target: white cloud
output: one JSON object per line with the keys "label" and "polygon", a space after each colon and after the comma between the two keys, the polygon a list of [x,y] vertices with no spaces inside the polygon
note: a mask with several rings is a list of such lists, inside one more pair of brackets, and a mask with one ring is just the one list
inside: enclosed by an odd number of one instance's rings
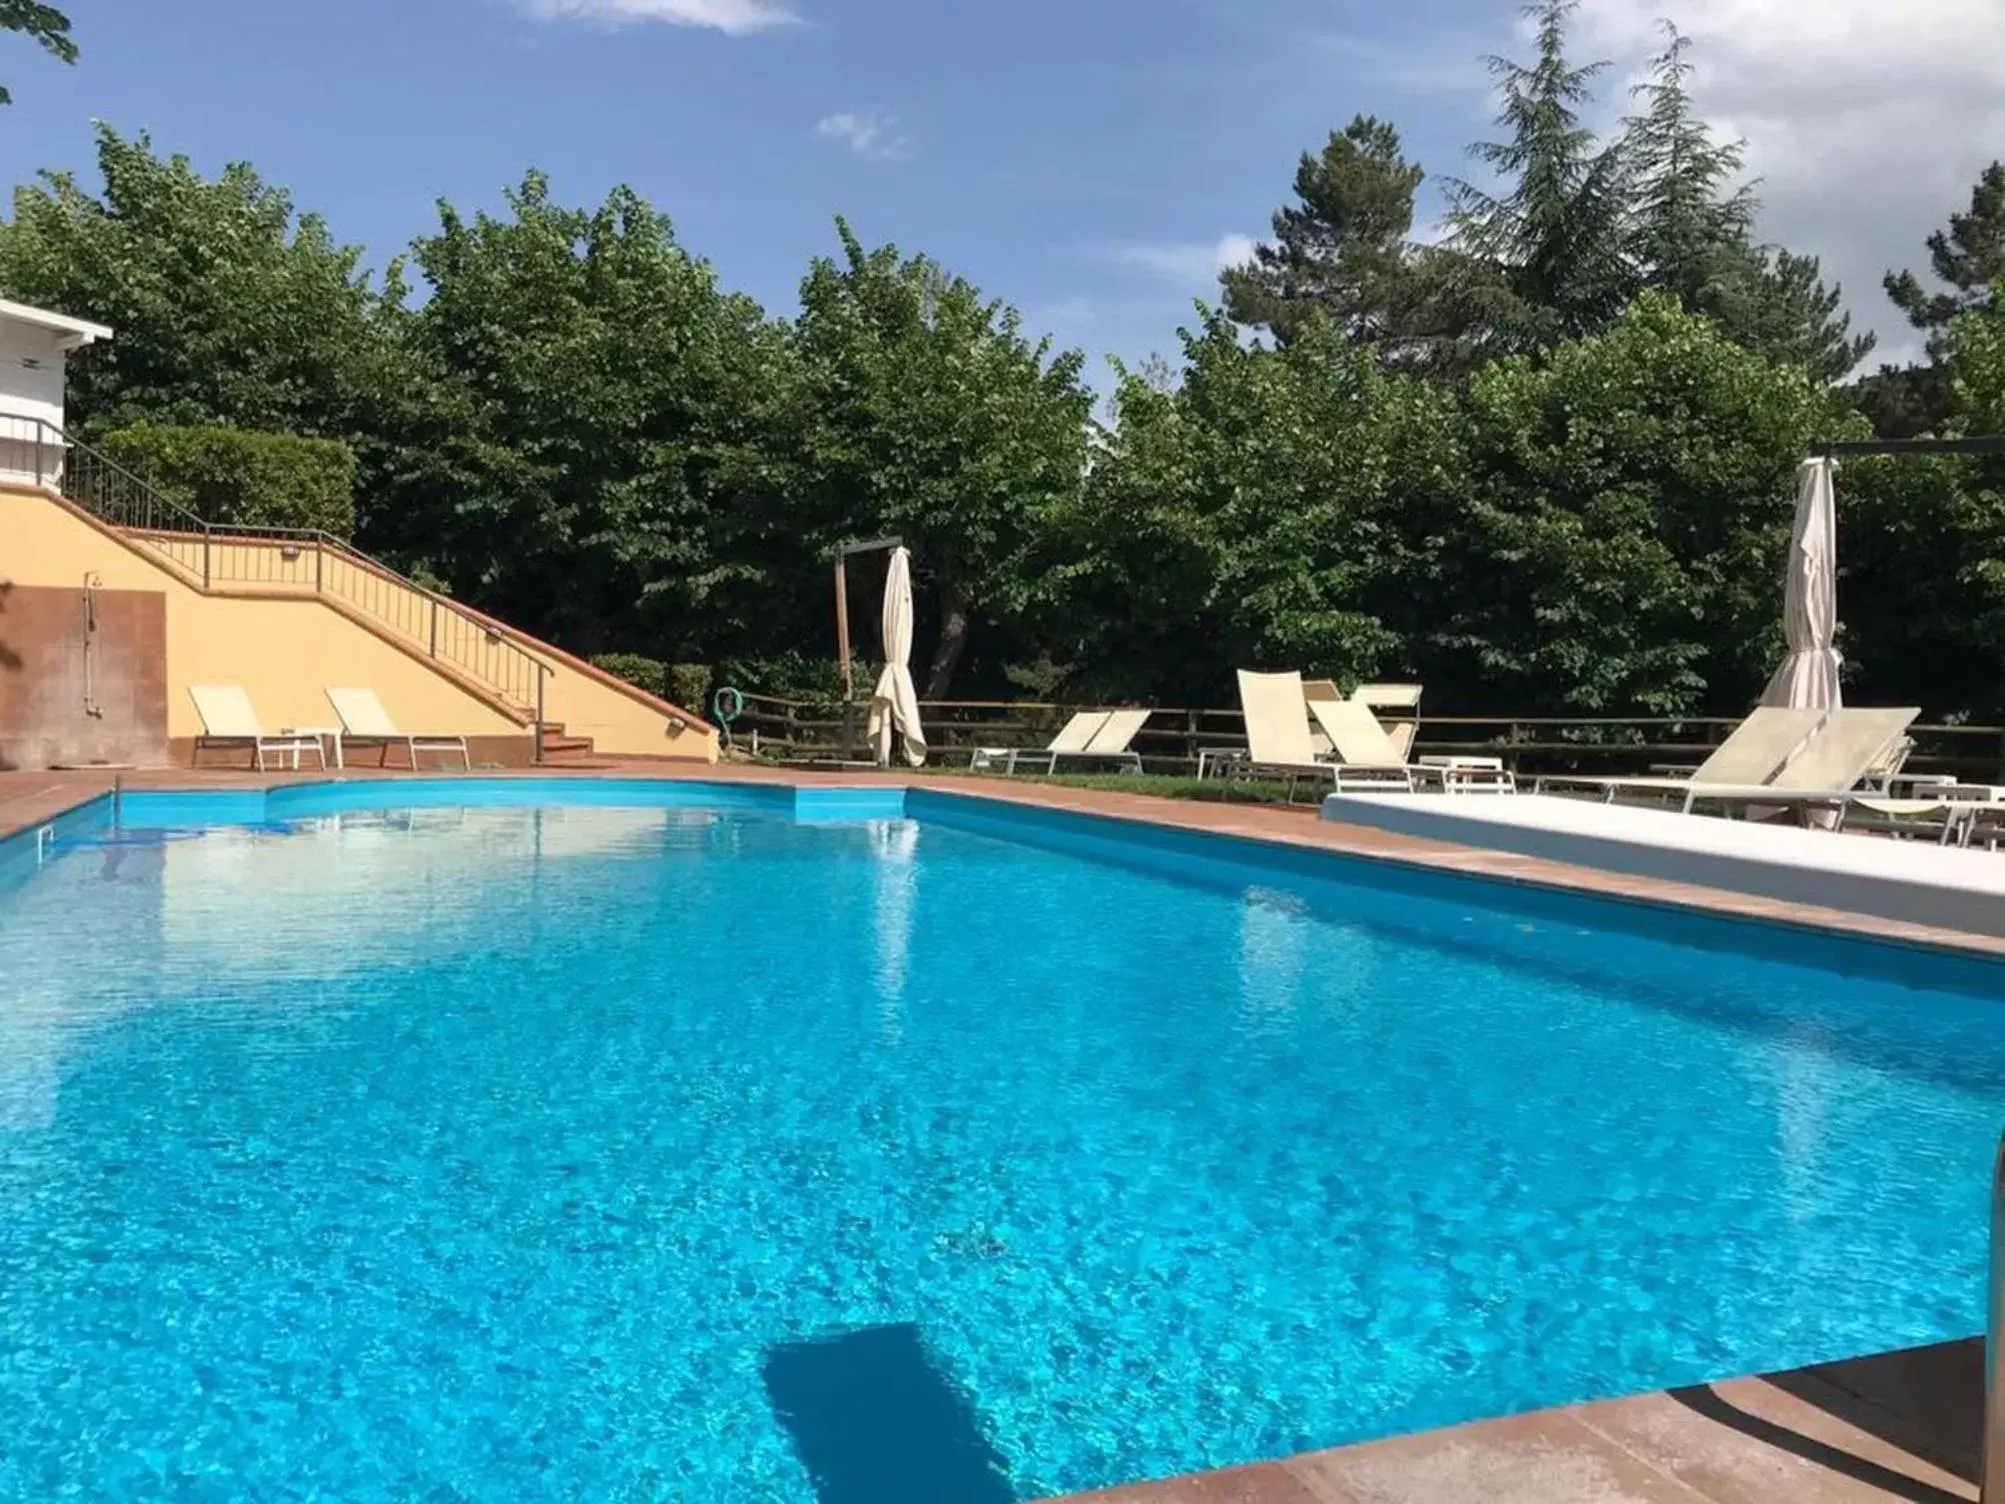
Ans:
{"label": "white cloud", "polygon": [[901,157],[910,153],[913,142],[899,130],[896,118],[871,112],[841,112],[828,115],[816,123],[816,134],[845,144],[860,155],[882,157]]}
{"label": "white cloud", "polygon": [[796,24],[800,18],[775,0],[518,0],[527,13],[545,19],[578,19],[609,25],[623,25],[652,21],[675,25],[714,29],[736,37]]}
{"label": "white cloud", "polygon": [[1229,268],[1251,261],[1257,243],[1252,237],[1238,233],[1229,233],[1212,242],[1151,244],[1128,244],[1112,247],[1105,254],[1114,261],[1145,270],[1165,280],[1186,284],[1210,283]]}
{"label": "white cloud", "polygon": [[1927,266],[1923,238],[1968,202],[1969,189],[1986,164],[2005,153],[2005,4],[1998,0],[1679,0],[1582,0],[1579,53],[1612,56],[1631,70],[1662,45],[1657,19],[1668,11],[1693,42],[1694,95],[1703,112],[1727,133],[1746,138],[1748,167],[1760,180],[1764,237],[1822,257],[1827,277],[1842,281],[1854,320],[1882,334],[1881,358],[1910,356],[1919,343],[1880,289],[1885,270]]}

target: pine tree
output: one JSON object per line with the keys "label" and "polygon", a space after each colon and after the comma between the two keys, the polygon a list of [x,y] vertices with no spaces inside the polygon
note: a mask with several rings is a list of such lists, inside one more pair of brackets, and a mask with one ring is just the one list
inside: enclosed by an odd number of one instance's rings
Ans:
{"label": "pine tree", "polygon": [[1931,361],[1938,362],[1945,356],[1948,327],[1963,312],[1992,305],[1996,287],[2005,277],[2005,162],[1995,162],[1986,169],[1973,189],[1968,212],[1952,215],[1946,229],[1932,233],[1927,242],[1933,275],[1952,290],[1932,293],[1911,270],[1887,274],[1884,285],[1888,295],[1918,329],[1929,335],[1928,350]]}
{"label": "pine tree", "polygon": [[1643,285],[1676,294],[1688,310],[1713,318],[1733,341],[1778,361],[1805,367],[1820,385],[1836,381],[1856,367],[1875,345],[1872,335],[1852,336],[1840,289],[1824,284],[1817,258],[1755,243],[1753,236],[1760,203],[1751,184],[1735,184],[1744,167],[1744,142],[1717,142],[1692,101],[1690,41],[1666,21],[1667,46],[1652,63],[1649,79],[1632,91],[1647,107],[1627,120],[1619,143],[1631,173],[1630,257]]}
{"label": "pine tree", "polygon": [[1743,168],[1744,142],[1716,143],[1706,123],[1698,116],[1688,87],[1692,69],[1689,40],[1666,21],[1667,48],[1652,61],[1650,77],[1631,91],[1647,108],[1625,121],[1621,142],[1632,175],[1630,257],[1648,285],[1676,294],[1691,311],[1705,311],[1718,300],[1722,278],[1729,275],[1733,254],[1750,239],[1758,206],[1750,186],[1730,187]]}
{"label": "pine tree", "polygon": [[1932,275],[1948,290],[1931,290],[1913,271],[1888,272],[1883,284],[1889,297],[1926,336],[1926,362],[1902,366],[1886,365],[1854,384],[1849,393],[1881,438],[1898,439],[1939,432],[1955,410],[1948,365],[1952,324],[1969,311],[1997,306],[1996,288],[2005,277],[2005,162],[1994,162],[1983,172],[1972,190],[1968,212],[1952,214],[1946,227],[1927,237]]}
{"label": "pine tree", "polygon": [[1277,209],[1272,220],[1274,241],[1258,246],[1252,264],[1227,270],[1221,277],[1226,312],[1238,324],[1267,328],[1284,344],[1295,336],[1313,310],[1354,340],[1396,344],[1406,332],[1401,319],[1409,278],[1408,238],[1413,224],[1415,194],[1424,177],[1423,169],[1403,158],[1398,132],[1391,124],[1360,114],[1341,132],[1332,133],[1320,154],[1303,153],[1295,179],[1296,204]]}
{"label": "pine tree", "polygon": [[1818,258],[1779,247],[1738,246],[1713,303],[1698,310],[1714,316],[1731,339],[1780,363],[1803,367],[1815,383],[1828,386],[1850,374],[1875,348],[1877,338],[1870,333],[1852,335],[1850,315],[1842,312],[1842,288],[1824,283]]}
{"label": "pine tree", "polygon": [[1534,0],[1525,10],[1537,23],[1537,56],[1529,65],[1498,56],[1487,60],[1504,100],[1498,123],[1509,133],[1505,140],[1475,143],[1470,154],[1502,180],[1495,194],[1461,180],[1450,185],[1452,245],[1467,258],[1453,295],[1465,314],[1491,325],[1480,333],[1494,347],[1526,349],[1601,330],[1620,314],[1638,287],[1629,256],[1627,203],[1628,173],[1621,142],[1603,145],[1580,119],[1580,109],[1593,100],[1593,81],[1607,64],[1573,65],[1566,56],[1567,22],[1578,0]]}

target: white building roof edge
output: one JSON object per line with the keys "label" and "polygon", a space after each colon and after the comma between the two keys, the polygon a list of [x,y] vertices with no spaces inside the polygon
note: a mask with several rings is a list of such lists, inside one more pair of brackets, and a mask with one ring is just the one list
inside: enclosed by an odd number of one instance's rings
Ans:
{"label": "white building roof edge", "polygon": [[32,325],[61,335],[64,349],[71,349],[114,338],[113,329],[99,324],[0,298],[0,319],[10,319]]}

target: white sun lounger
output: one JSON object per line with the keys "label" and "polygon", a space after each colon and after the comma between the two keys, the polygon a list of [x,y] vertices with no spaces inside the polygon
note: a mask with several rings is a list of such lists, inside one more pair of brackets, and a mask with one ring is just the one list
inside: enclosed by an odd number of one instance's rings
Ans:
{"label": "white sun lounger", "polygon": [[464,735],[414,735],[398,729],[373,689],[329,687],[324,691],[343,725],[343,741],[348,744],[381,745],[383,764],[387,766],[388,752],[393,745],[405,745],[410,769],[417,770],[420,753],[432,752],[458,756],[465,770],[471,771],[470,755]]}
{"label": "white sun lounger", "polygon": [[[1292,785],[1302,779],[1326,780],[1337,786],[1350,777],[1355,787],[1412,790],[1412,775],[1363,706],[1323,699],[1307,701],[1300,673],[1260,673],[1240,669],[1237,674],[1240,698],[1247,731],[1248,757],[1230,764],[1232,774],[1280,777]],[[1355,751],[1366,751],[1367,761],[1361,764],[1318,760],[1310,730],[1311,709],[1320,717],[1336,708],[1330,722],[1320,722],[1334,749],[1340,745],[1331,726],[1344,730]],[[1360,713],[1376,735],[1375,741],[1345,711],[1345,706]]]}
{"label": "white sun lounger", "polygon": [[1534,792],[1544,792],[1548,786],[1595,789],[1612,802],[1619,793],[1663,794],[1680,792],[1697,783],[1738,787],[1767,784],[1822,726],[1829,713],[1824,710],[1761,706],[1752,712],[1689,776],[1604,777],[1579,775],[1543,775],[1535,781]]}
{"label": "white sun lounger", "polygon": [[982,770],[1001,765],[1008,771],[1015,771],[1013,760],[1020,756],[1035,756],[1049,753],[1083,752],[1105,725],[1112,712],[1102,710],[1075,712],[1044,749],[1027,749],[1004,747],[978,747],[972,750],[970,770]]}
{"label": "white sun lounger", "polygon": [[1333,748],[1332,760],[1338,765],[1337,792],[1416,788],[1427,782],[1447,792],[1515,792],[1515,778],[1500,758],[1484,756],[1444,757],[1416,767],[1407,758],[1395,729],[1386,727],[1356,696],[1344,702],[1309,702],[1309,710]]}
{"label": "white sun lounger", "polygon": [[1369,683],[1356,686],[1350,698],[1372,710],[1375,716],[1381,711],[1394,710],[1407,712],[1407,718],[1387,723],[1381,720],[1387,735],[1403,760],[1410,761],[1418,730],[1418,707],[1424,687],[1417,684],[1385,683]]}
{"label": "white sun lounger", "polygon": [[1688,813],[1704,802],[1740,807],[1841,808],[1858,798],[1861,783],[1920,714],[1918,707],[1841,709],[1830,712],[1824,724],[1778,774],[1765,783],[1737,787],[1693,780],[1684,788],[1682,808]]}
{"label": "white sun lounger", "polygon": [[289,756],[296,770],[302,752],[311,751],[323,770],[327,767],[325,747],[319,735],[290,734],[272,735],[265,733],[245,690],[240,685],[190,685],[189,693],[205,731],[195,739],[195,755],[206,747],[249,747],[253,752],[255,769],[264,771],[266,751]]}
{"label": "white sun lounger", "polygon": [[1413,788],[1413,772],[1390,735],[1365,704],[1354,699],[1346,701],[1310,701],[1309,712],[1331,743],[1337,792]]}
{"label": "white sun lounger", "polygon": [[1056,772],[1061,758],[1116,763],[1128,772],[1139,774],[1144,770],[1140,757],[1129,745],[1153,712],[1147,709],[1128,709],[1074,716],[1074,722],[1085,721],[1092,730],[1083,745],[1071,745],[1066,733],[1073,729],[1071,723],[1044,749],[1011,749],[1005,759],[1005,770],[1013,775],[1020,770],[1040,766],[1048,774]]}

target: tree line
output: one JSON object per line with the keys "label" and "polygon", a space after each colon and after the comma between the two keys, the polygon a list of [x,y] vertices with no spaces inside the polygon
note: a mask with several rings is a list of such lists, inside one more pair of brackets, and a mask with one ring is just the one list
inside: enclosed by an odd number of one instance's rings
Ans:
{"label": "tree line", "polygon": [[[1236,666],[1291,667],[1344,680],[1415,675],[1443,711],[1585,714],[1739,712],[1780,655],[1780,578],[1798,460],[1820,439],[2005,430],[2005,166],[1994,165],[1928,248],[1926,271],[1889,273],[1885,291],[1927,337],[1922,362],[1856,376],[1871,350],[1814,258],[1763,242],[1738,143],[1720,141],[1693,108],[1690,45],[1672,29],[1630,112],[1602,135],[1583,124],[1600,70],[1568,56],[1568,0],[1537,0],[1531,57],[1494,60],[1499,129],[1470,149],[1473,179],[1447,182],[1445,222],[1416,231],[1424,173],[1389,122],[1360,116],[1303,159],[1268,240],[1179,334],[1179,359],[1125,370],[1099,406],[1082,357],[1026,330],[1017,312],[925,257],[866,243],[843,220],[785,316],[729,289],[644,198],[619,188],[597,206],[569,206],[532,170],[493,215],[452,208],[381,273],[246,164],[204,179],[189,162],[102,126],[95,185],[53,170],[19,189],[0,233],[0,294],[112,324],[119,336],[73,360],[70,421],[82,436],[213,425],[339,440],[353,451],[357,542],[428,582],[583,654],[636,654],[770,692],[825,689],[832,652],[827,557],[841,543],[897,532],[915,553],[924,693],[1220,702]],[[2005,464],[1940,457],[1851,462],[1840,477],[1843,647],[1853,694],[1967,718],[2005,714]]]}

